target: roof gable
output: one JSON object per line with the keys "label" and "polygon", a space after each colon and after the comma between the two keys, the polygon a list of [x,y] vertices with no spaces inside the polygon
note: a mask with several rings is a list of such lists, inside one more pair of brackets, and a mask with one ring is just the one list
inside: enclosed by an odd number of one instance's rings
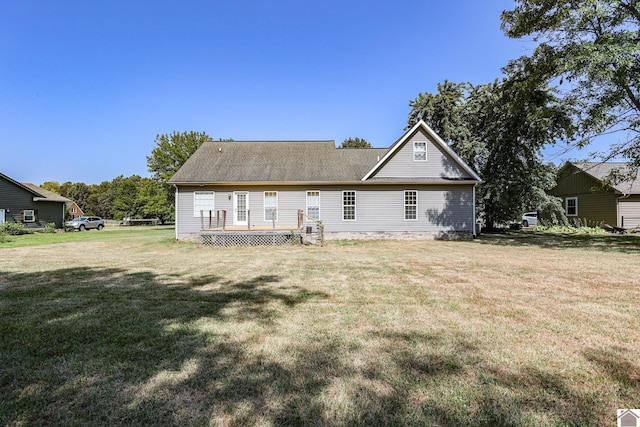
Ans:
{"label": "roof gable", "polygon": [[7,176],[1,173],[0,172],[0,177],[14,185],[31,194],[36,197],[44,197],[42,194],[27,186],[22,183],[18,182]]}
{"label": "roof gable", "polygon": [[[422,120],[388,149],[373,148],[365,149],[336,148],[334,141],[208,141],[203,143],[168,182],[185,185],[254,183],[357,183],[365,181],[378,182],[396,182],[401,181],[420,182],[481,181],[477,174],[456,155]],[[420,135],[431,144],[439,155],[434,174],[408,172],[404,174],[374,176],[395,156],[413,135]]]}
{"label": "roof gable", "polygon": [[[611,172],[615,170],[619,170],[624,173],[629,167],[629,163],[623,162],[567,162],[558,173],[566,172],[570,166],[601,183],[606,183]],[[635,179],[618,183],[614,185],[608,184],[616,191],[623,194],[640,194],[640,171],[636,171]]]}
{"label": "roof gable", "polygon": [[[367,172],[362,181],[381,178],[400,178],[417,177],[434,179],[457,180],[466,180],[481,181],[480,177],[421,119],[388,149],[387,153]],[[426,162],[413,162],[413,141],[425,142],[427,151]]]}

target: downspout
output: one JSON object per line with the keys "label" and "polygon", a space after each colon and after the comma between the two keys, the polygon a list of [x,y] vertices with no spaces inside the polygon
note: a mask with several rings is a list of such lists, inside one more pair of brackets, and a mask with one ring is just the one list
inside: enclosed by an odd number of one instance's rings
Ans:
{"label": "downspout", "polygon": [[174,216],[175,239],[178,240],[178,210],[179,212],[178,205],[178,199],[179,201],[178,194],[178,190],[179,192],[178,186],[174,184],[175,191],[174,196],[175,211]]}
{"label": "downspout", "polygon": [[477,238],[477,232],[476,227],[477,229],[476,216],[476,185],[478,184],[474,184],[472,190],[472,196],[473,194],[472,201],[472,232],[473,238]]}

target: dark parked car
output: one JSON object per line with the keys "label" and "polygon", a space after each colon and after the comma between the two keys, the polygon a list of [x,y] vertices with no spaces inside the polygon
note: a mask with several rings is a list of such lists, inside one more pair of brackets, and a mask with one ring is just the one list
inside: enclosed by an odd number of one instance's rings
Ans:
{"label": "dark parked car", "polygon": [[90,229],[94,229],[101,230],[104,226],[104,221],[102,218],[94,216],[81,216],[65,223],[65,227],[72,228],[77,230],[82,231]]}

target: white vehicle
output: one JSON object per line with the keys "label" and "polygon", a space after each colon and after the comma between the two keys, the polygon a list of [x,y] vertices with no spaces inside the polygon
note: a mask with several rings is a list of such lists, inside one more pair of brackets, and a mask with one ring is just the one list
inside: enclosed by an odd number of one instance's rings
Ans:
{"label": "white vehicle", "polygon": [[535,225],[537,225],[538,221],[538,213],[536,212],[528,212],[524,214],[522,218],[522,225],[523,227],[527,227]]}

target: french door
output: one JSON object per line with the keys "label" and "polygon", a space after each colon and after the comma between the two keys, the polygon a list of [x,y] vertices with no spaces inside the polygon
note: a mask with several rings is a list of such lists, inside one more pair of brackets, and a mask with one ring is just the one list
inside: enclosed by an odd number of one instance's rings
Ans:
{"label": "french door", "polygon": [[248,192],[234,192],[234,225],[243,226],[248,224],[248,214],[249,196]]}

